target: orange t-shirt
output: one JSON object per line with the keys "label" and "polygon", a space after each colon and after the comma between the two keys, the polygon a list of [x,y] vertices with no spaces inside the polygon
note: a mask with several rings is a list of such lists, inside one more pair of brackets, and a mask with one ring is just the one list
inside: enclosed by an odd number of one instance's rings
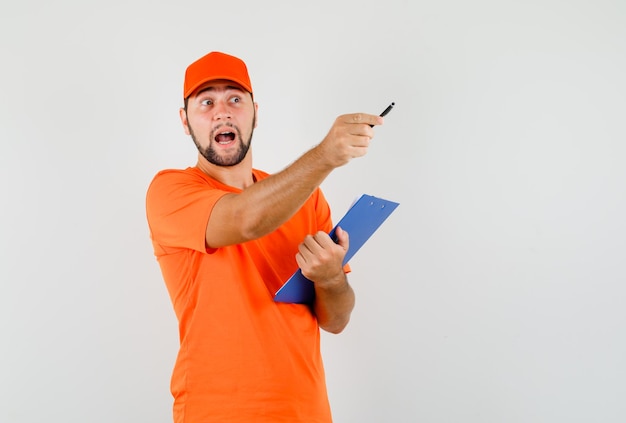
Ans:
{"label": "orange t-shirt", "polygon": [[[213,206],[222,195],[241,190],[221,184],[194,167],[183,170],[165,170],[156,175],[147,192],[147,217],[154,249],[179,322],[180,347],[171,381],[171,389],[174,399],[174,422],[179,423],[242,422],[325,422],[332,422],[320,349],[320,333],[316,318],[307,305],[273,302],[273,295],[298,267],[295,258],[297,247],[307,234],[332,230],[330,209],[320,189],[316,190],[298,212],[277,230],[257,240],[216,249],[206,249],[205,230]],[[266,173],[253,169],[257,181],[266,177]]]}

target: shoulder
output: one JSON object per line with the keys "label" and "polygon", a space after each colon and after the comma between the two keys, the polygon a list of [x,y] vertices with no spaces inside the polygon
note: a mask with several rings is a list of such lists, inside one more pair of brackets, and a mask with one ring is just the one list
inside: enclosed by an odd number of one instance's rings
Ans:
{"label": "shoulder", "polygon": [[148,195],[156,191],[160,192],[163,190],[167,191],[176,190],[184,186],[212,186],[211,179],[196,168],[191,167],[184,169],[167,169],[159,171],[153,178],[150,183],[148,189]]}
{"label": "shoulder", "polygon": [[190,168],[183,169],[165,169],[160,171],[156,173],[151,182],[151,185],[155,183],[167,182],[184,181],[202,180],[201,172],[199,172],[194,168]]}
{"label": "shoulder", "polygon": [[167,169],[159,171],[153,178],[148,187],[146,194],[146,204],[149,209],[165,206],[179,201],[183,201],[191,195],[196,192],[205,190],[207,186],[207,181],[205,181],[199,173],[194,171],[192,167],[185,169]]}

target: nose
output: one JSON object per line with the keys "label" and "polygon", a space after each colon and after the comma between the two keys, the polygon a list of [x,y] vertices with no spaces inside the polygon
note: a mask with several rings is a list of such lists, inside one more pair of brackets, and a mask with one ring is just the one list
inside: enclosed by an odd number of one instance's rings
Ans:
{"label": "nose", "polygon": [[223,101],[215,102],[213,118],[216,120],[226,119],[230,119],[231,115],[230,110],[227,103]]}

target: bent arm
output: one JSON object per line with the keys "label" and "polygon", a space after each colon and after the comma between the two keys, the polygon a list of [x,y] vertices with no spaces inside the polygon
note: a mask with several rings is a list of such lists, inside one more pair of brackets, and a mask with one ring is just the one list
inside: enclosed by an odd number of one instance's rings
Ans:
{"label": "bent arm", "polygon": [[342,263],[349,246],[349,234],[338,227],[336,228],[337,244],[324,232],[319,232],[314,235],[308,235],[300,246],[296,259],[304,276],[313,281],[316,296],[313,309],[321,328],[332,333],[339,333],[346,327],[355,304],[355,297],[354,292],[348,282]]}

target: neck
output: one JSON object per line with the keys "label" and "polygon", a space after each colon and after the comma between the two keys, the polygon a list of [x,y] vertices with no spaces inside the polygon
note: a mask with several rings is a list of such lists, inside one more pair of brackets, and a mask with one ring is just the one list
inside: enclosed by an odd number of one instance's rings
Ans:
{"label": "neck", "polygon": [[217,166],[207,161],[202,155],[198,154],[198,161],[196,166],[202,171],[219,182],[226,185],[243,190],[254,183],[254,179],[252,173],[252,167],[251,152],[248,153],[242,162],[234,166]]}

